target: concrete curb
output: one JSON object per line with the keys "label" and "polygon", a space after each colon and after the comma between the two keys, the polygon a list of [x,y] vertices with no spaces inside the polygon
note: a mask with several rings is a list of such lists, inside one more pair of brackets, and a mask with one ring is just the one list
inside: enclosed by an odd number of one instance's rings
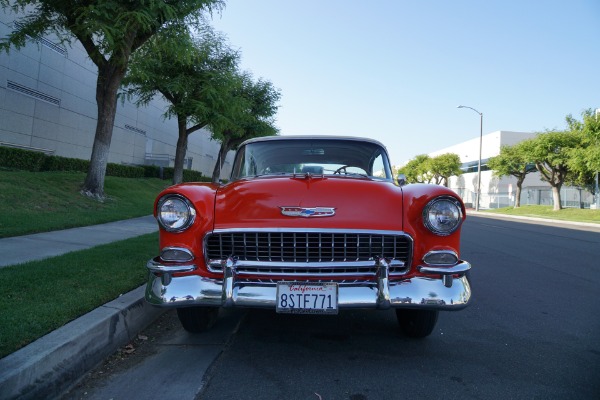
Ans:
{"label": "concrete curb", "polygon": [[0,360],[0,399],[49,399],[58,397],[63,393],[88,371],[97,365],[119,348],[127,344],[141,331],[166,310],[148,305],[144,299],[144,285],[96,309],[52,332],[12,354]]}

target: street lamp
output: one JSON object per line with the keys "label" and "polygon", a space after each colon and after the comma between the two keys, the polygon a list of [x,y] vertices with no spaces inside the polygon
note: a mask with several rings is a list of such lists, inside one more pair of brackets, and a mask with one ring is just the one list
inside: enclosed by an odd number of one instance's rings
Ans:
{"label": "street lamp", "polygon": [[478,177],[476,197],[476,201],[475,210],[479,211],[480,200],[481,188],[481,171],[482,149],[482,134],[483,114],[477,110],[471,107],[467,106],[460,105],[456,108],[466,108],[470,109],[474,111],[480,115],[480,137],[479,148],[478,171]]}
{"label": "street lamp", "polygon": [[[600,172],[596,171],[595,178],[595,203],[596,209],[600,209],[600,198],[599,177],[599,173]],[[600,108],[595,109],[595,117],[597,121],[600,115]]]}

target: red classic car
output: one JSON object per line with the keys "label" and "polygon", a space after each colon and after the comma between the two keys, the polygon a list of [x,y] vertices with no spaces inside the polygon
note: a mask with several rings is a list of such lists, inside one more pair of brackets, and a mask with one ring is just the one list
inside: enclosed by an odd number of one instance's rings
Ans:
{"label": "red classic car", "polygon": [[426,337],[434,330],[439,310],[460,310],[469,304],[471,289],[466,275],[472,266],[459,258],[460,228],[465,216],[464,204],[454,192],[442,186],[414,184],[399,186],[394,182],[386,148],[377,141],[363,138],[313,136],[275,136],[249,140],[238,148],[229,182],[225,184],[189,183],[173,186],[160,193],[155,204],[155,215],[160,226],[160,255],[148,262],[149,276],[146,293],[147,301],[157,306],[175,307],[183,327],[190,332],[204,331],[214,325],[220,307],[255,307],[270,308],[279,313],[335,314],[345,308],[395,309],[401,330],[410,337]]}

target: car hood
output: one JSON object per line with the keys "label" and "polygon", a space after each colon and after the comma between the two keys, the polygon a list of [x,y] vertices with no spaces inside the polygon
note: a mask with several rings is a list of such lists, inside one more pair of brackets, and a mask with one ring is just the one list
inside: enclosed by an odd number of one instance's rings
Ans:
{"label": "car hood", "polygon": [[[330,229],[402,230],[402,190],[392,183],[367,179],[336,177],[268,177],[236,181],[222,187],[216,193],[214,229],[242,228],[305,228]],[[286,209],[296,216],[283,215],[282,208]],[[303,215],[311,214],[311,209],[316,209],[315,213],[308,217]],[[335,215],[329,215],[332,208]],[[307,207],[308,211],[300,212]]]}

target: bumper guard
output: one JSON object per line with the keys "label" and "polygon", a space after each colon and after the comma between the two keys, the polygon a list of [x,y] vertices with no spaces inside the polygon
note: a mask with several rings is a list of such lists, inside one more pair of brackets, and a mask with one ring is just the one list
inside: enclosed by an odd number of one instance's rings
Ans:
{"label": "bumper guard", "polygon": [[[389,263],[384,259],[378,259],[376,279],[371,282],[343,283],[339,285],[338,308],[375,308],[379,309],[400,308],[419,308],[445,310],[458,310],[467,306],[471,296],[471,288],[468,280],[464,274],[472,268],[468,262],[462,261],[453,266],[445,267],[419,266],[417,270],[432,277],[416,277],[390,281],[389,272]],[[150,272],[145,297],[150,304],[163,307],[209,306],[230,307],[276,308],[276,284],[238,280],[236,276],[235,261],[231,258],[223,262],[224,279],[214,279],[193,275],[173,278],[170,273],[190,271],[196,269],[195,265],[176,267],[161,264],[155,259],[149,261],[147,267]]]}

